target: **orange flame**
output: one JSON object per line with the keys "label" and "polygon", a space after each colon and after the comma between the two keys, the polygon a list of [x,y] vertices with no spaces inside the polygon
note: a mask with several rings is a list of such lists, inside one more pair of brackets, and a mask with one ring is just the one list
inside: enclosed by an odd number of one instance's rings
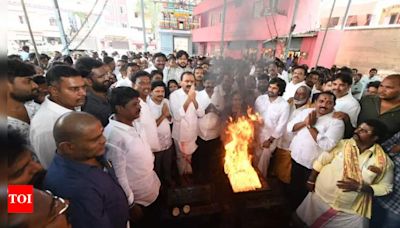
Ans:
{"label": "orange flame", "polygon": [[252,110],[248,108],[247,112],[247,116],[240,116],[237,121],[229,120],[226,131],[227,137],[230,141],[225,144],[225,153],[224,172],[227,174],[234,192],[240,192],[251,191],[262,187],[260,180],[256,171],[251,164],[251,157],[248,146],[251,144],[254,136],[254,122],[260,119],[258,113],[254,114],[251,114]]}

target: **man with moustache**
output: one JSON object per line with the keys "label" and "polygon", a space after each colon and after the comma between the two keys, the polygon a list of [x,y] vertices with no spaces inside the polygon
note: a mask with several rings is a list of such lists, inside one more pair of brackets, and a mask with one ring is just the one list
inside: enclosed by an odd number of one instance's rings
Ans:
{"label": "man with moustache", "polygon": [[307,73],[307,69],[304,66],[300,65],[302,66],[297,66],[293,67],[293,73],[291,82],[287,84],[286,88],[285,93],[282,97],[286,100],[288,100],[293,97],[298,87],[299,88],[300,86],[304,86],[306,85],[305,78]]}
{"label": "man with moustache", "polygon": [[[165,71],[164,70],[166,64],[167,58],[164,53],[159,52],[157,53],[155,53],[152,57],[152,62],[153,64],[154,65],[144,70],[150,74],[153,70]],[[169,80],[168,78],[167,82]],[[164,76],[166,76],[165,74]]]}
{"label": "man with moustache", "polygon": [[204,89],[203,82],[204,74],[205,72],[203,68],[201,67],[196,67],[193,71],[195,78],[196,81],[195,82],[196,91],[200,91]]}
{"label": "man with moustache", "polygon": [[193,154],[197,148],[196,142],[198,131],[198,117],[202,117],[204,114],[204,109],[201,109],[197,100],[197,93],[195,90],[195,79],[193,73],[189,72],[184,72],[181,76],[181,88],[170,94],[170,106],[173,119],[173,123],[172,136],[175,142],[177,157],[177,162],[179,173],[182,175],[188,175],[192,174],[192,168],[191,163]]}
{"label": "man with moustache", "polygon": [[400,74],[393,74],[386,77],[382,82],[378,90],[378,96],[366,96],[362,98],[360,102],[361,108],[360,113],[358,117],[358,122],[360,123],[368,119],[376,118],[382,121],[387,126],[388,130],[386,138],[389,138],[395,134],[400,130]]}
{"label": "man with moustache", "polygon": [[18,60],[7,60],[7,91],[6,89],[7,97],[7,101],[6,103],[7,107],[6,111],[7,115],[7,123],[8,129],[13,129],[19,131],[24,138],[30,143],[29,136],[30,128],[31,124],[31,120],[34,114],[33,109],[27,107],[26,103],[34,98],[34,96],[38,94],[38,86],[33,80],[34,75],[35,71],[33,66],[22,62]]}
{"label": "man with moustache", "polygon": [[139,99],[141,108],[141,115],[137,120],[146,133],[147,139],[152,151],[156,152],[161,150],[160,141],[159,143],[157,128],[156,119],[150,109],[147,103],[148,97],[150,93],[151,89],[151,77],[149,73],[145,71],[137,71],[131,78],[133,87],[140,95]]}
{"label": "man with moustache", "polygon": [[142,115],[140,102],[139,98],[140,94],[136,91],[129,87],[117,87],[111,93],[110,103],[114,114],[110,117],[110,122],[104,130],[104,134],[107,140],[108,144],[107,158],[110,159],[114,167],[118,181],[124,190],[127,199],[130,206],[135,211],[140,211],[144,207],[145,212],[151,209],[150,205],[154,203],[159,195],[160,181],[153,169],[154,167],[154,157],[149,144],[144,129],[136,120]]}
{"label": "man with moustache", "polygon": [[293,210],[297,208],[307,194],[306,182],[311,172],[313,161],[324,151],[328,151],[335,147],[338,141],[343,138],[344,130],[344,124],[341,120],[333,118],[333,114],[336,98],[334,94],[330,92],[321,92],[316,96],[315,108],[309,108],[302,111],[293,119],[287,124],[287,131],[295,134],[289,148],[291,152],[292,161],[291,178],[289,189],[290,202]]}
{"label": "man with moustache", "polygon": [[270,160],[270,159],[280,137],[283,135],[289,116],[290,109],[288,103],[281,97],[285,90],[286,84],[284,80],[279,78],[274,78],[269,81],[268,94],[259,96],[256,100],[254,105],[256,113],[259,113],[262,119],[262,125],[259,127],[256,157],[259,169],[266,179]]}
{"label": "man with moustache", "polygon": [[168,186],[172,186],[172,176],[171,169],[173,153],[174,152],[172,144],[172,140],[170,124],[172,119],[169,106],[169,101],[165,97],[166,88],[165,84],[161,81],[153,81],[151,87],[151,94],[148,98],[146,103],[147,103],[150,110],[156,119],[158,137],[160,144],[160,151],[154,152],[155,158],[155,170],[162,183]]}
{"label": "man with moustache", "polygon": [[221,83],[214,88],[214,92],[216,95],[217,96],[222,98],[223,100],[223,102],[221,104],[221,109],[222,111],[225,107],[225,104],[228,104],[228,100],[229,102],[231,99],[232,91],[233,93],[232,88],[234,83],[234,79],[232,75],[227,71],[223,71],[221,78],[222,77]]}
{"label": "man with moustache", "polygon": [[68,212],[72,227],[76,228],[93,227],[126,228],[129,215],[129,211],[128,202],[123,190],[119,184],[113,168],[110,162],[105,159],[106,141],[103,135],[103,128],[100,121],[92,115],[84,112],[71,112],[63,114],[55,123],[53,133],[57,148],[54,159],[48,169],[44,182],[44,188],[61,197],[70,200],[69,210]]}
{"label": "man with moustache", "polygon": [[357,119],[360,111],[360,107],[359,102],[355,99],[351,93],[352,77],[351,75],[345,72],[341,72],[336,74],[333,83],[332,91],[335,95],[337,99],[336,100],[336,104],[334,108],[335,110],[333,117],[339,119],[343,121],[345,125],[345,138],[351,137],[353,130],[357,125]]}
{"label": "man with moustache", "polygon": [[311,174],[308,179],[307,186],[310,191],[305,199],[296,211],[297,216],[309,227],[369,227],[369,219],[371,218],[372,196],[383,196],[388,194],[392,191],[393,179],[393,163],[383,149],[377,142],[383,138],[387,127],[380,120],[372,119],[361,123],[356,129],[352,138],[342,140],[331,150],[324,152],[314,161]]}
{"label": "man with moustache", "polygon": [[176,81],[180,82],[180,77],[183,72],[190,71],[191,73],[192,69],[189,64],[188,59],[189,61],[189,56],[187,52],[182,50],[179,50],[176,54],[176,62],[177,66],[174,68],[169,68],[168,70],[164,76],[165,77],[164,81],[168,81],[172,79],[176,80]]}
{"label": "man with moustache", "polygon": [[[291,153],[289,147],[294,135],[286,130],[285,126],[284,132],[282,136],[278,141],[276,150],[274,153],[274,172],[277,176],[279,180],[286,184],[290,184],[291,162]],[[293,99],[289,99],[289,106],[290,108],[288,121],[292,120],[302,111],[306,109],[311,107],[311,103],[310,99],[311,95],[311,89],[307,86],[302,86],[297,89]]]}
{"label": "man with moustache", "polygon": [[86,101],[81,110],[93,115],[100,120],[103,126],[106,126],[108,123],[108,119],[111,114],[111,107],[109,103],[107,95],[109,87],[111,86],[111,75],[107,71],[107,66],[103,63],[95,59],[88,57],[81,57],[75,64],[75,68],[82,76],[86,78],[89,86],[87,89]]}
{"label": "man with moustache", "polygon": [[261,95],[265,95],[268,91],[269,80],[269,76],[266,74],[260,74],[257,78],[257,92],[259,92],[255,95],[259,95],[257,97]]}
{"label": "man with moustache", "polygon": [[65,113],[80,110],[80,107],[85,103],[86,93],[86,87],[84,78],[73,68],[65,65],[56,65],[49,70],[46,75],[46,79],[49,86],[49,96],[46,97],[40,108],[34,117],[31,122],[30,136],[30,140],[35,152],[37,153],[39,160],[44,167],[47,168],[55,155],[56,146],[53,136],[52,138],[54,124],[59,117]]}
{"label": "man with moustache", "polygon": [[218,153],[220,149],[221,143],[219,136],[220,136],[221,128],[220,129],[221,121],[220,116],[222,111],[221,104],[223,102],[222,98],[217,96],[214,91],[216,75],[211,74],[207,74],[204,79],[204,89],[198,92],[197,99],[200,108],[204,110],[205,115],[198,119],[198,137],[196,142],[199,146],[193,156],[193,168],[196,179],[202,181],[207,181],[211,179],[212,173],[215,173],[219,164]]}

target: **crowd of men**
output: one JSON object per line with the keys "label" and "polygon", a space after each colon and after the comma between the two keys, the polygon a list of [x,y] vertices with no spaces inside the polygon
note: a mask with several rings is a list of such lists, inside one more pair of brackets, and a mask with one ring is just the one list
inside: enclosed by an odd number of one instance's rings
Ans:
{"label": "crowd of men", "polygon": [[102,53],[102,60],[96,53],[91,56],[63,56],[57,51],[53,57],[25,54],[9,56],[7,71],[7,115],[8,139],[4,148],[8,149],[8,184],[33,184],[35,188],[35,208],[43,208],[32,214],[14,214],[8,219],[11,226],[29,225],[41,219],[46,227],[125,227],[129,224],[135,227],[158,227],[160,220],[160,193],[161,189],[211,181],[222,160],[226,122],[247,114],[248,106],[260,115],[261,120],[256,127],[256,135],[252,146],[253,162],[265,178],[277,177],[285,188],[284,192],[293,214],[293,225],[319,227],[400,227],[400,73],[379,77],[374,67],[364,76],[355,69],[345,67],[328,69],[323,67],[308,68],[295,62],[287,65],[279,59],[251,61],[246,59],[191,57],[183,50],[166,56],[162,53],[130,53],[123,55]]}

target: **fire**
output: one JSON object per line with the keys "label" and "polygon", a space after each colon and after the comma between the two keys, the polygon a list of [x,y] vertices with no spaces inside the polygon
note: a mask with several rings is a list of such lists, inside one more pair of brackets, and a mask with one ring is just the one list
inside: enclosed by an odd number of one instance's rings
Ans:
{"label": "fire", "polygon": [[258,114],[251,114],[251,109],[248,109],[247,116],[239,117],[237,121],[230,119],[226,130],[228,141],[225,145],[225,153],[224,172],[227,174],[234,192],[240,192],[251,191],[262,187],[260,180],[256,171],[251,164],[252,157],[249,153],[249,149],[248,147],[252,142],[254,134],[254,122],[260,119],[259,118]]}

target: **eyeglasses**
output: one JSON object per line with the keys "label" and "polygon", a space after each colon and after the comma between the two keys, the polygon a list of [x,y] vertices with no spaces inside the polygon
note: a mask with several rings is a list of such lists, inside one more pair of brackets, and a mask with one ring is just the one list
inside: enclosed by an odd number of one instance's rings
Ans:
{"label": "eyeglasses", "polygon": [[53,199],[52,203],[51,204],[51,211],[54,207],[55,209],[59,208],[60,204],[63,205],[63,206],[50,221],[49,223],[53,222],[57,217],[65,213],[68,221],[68,217],[66,212],[69,207],[69,203],[66,202],[65,199],[62,198],[54,195],[51,191],[47,190],[45,192],[50,195]]}

